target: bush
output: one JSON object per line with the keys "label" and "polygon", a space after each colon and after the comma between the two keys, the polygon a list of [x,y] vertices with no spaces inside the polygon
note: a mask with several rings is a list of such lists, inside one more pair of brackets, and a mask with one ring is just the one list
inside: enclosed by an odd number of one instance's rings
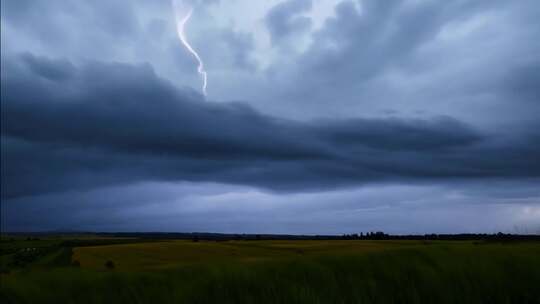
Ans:
{"label": "bush", "polygon": [[109,260],[105,263],[105,267],[108,269],[114,269],[115,267],[115,265],[113,261]]}

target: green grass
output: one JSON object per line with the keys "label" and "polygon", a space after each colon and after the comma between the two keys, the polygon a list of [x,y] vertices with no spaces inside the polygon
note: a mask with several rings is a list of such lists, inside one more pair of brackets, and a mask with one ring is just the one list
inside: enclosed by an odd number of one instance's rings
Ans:
{"label": "green grass", "polygon": [[[29,267],[1,276],[0,299],[2,303],[263,303],[540,303],[540,244],[531,242],[513,243],[435,242],[425,244],[421,242],[357,241],[296,241],[202,242],[174,241],[170,242],[127,244],[74,248],[74,256],[81,260],[81,268],[65,267],[60,263],[47,262],[50,267]],[[101,262],[111,258],[118,266],[113,270],[106,270]]]}

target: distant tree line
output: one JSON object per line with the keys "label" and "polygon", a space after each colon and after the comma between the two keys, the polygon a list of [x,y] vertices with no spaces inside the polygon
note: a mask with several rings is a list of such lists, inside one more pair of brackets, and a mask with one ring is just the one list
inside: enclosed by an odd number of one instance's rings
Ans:
{"label": "distant tree line", "polygon": [[[473,233],[453,234],[438,234],[394,235],[385,233],[381,231],[363,232],[350,234],[336,235],[298,235],[276,234],[234,234],[212,233],[201,233],[197,232],[189,233],[138,232],[118,233],[111,232],[93,233],[86,233],[89,235],[105,237],[102,239],[76,239],[84,234],[80,232],[75,233],[73,238],[62,242],[61,246],[72,247],[91,246],[140,242],[157,241],[167,239],[177,239],[197,241],[222,241],[239,240],[246,241],[269,240],[479,240],[494,241],[535,240],[540,241],[540,234],[509,234],[500,232],[491,234],[477,234]],[[56,234],[48,234],[42,233],[38,236],[43,236],[54,237]],[[69,233],[63,233],[62,236],[69,237]],[[10,241],[5,239],[2,242]]]}
{"label": "distant tree line", "polygon": [[370,240],[384,240],[389,239],[392,237],[391,236],[383,232],[379,231],[375,232],[367,232],[366,234],[362,233],[358,234],[345,234],[340,238],[347,240],[357,240],[361,239]]}
{"label": "distant tree line", "polygon": [[478,240],[493,241],[534,240],[540,240],[540,235],[530,235],[506,234],[501,232],[490,234],[476,234],[472,233],[454,234],[435,234],[413,235],[391,235],[378,231],[376,232],[371,232],[356,234],[345,234],[341,236],[341,239],[350,240]]}
{"label": "distant tree line", "polygon": [[483,240],[490,241],[535,240],[540,241],[540,235],[534,235],[506,234],[501,232],[490,234],[476,234],[472,233],[456,234],[434,234],[412,235],[394,235],[385,233],[381,231],[375,231],[362,233],[364,232],[350,234],[336,235],[295,235],[273,234],[231,234],[209,233],[107,233],[106,236],[121,237],[126,237],[157,240],[162,239],[182,239],[196,241],[218,241],[241,240],[246,241],[269,240]]}

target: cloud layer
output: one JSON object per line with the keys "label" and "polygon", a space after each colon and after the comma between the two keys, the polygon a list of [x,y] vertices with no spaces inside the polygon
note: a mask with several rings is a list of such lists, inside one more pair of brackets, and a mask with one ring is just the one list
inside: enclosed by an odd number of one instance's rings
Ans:
{"label": "cloud layer", "polygon": [[1,172],[2,228],[22,230],[68,228],[99,229],[203,230],[255,232],[259,226],[267,232],[293,232],[334,233],[373,229],[400,232],[441,232],[516,231],[513,225],[540,228],[540,101],[540,4],[534,0],[513,1],[289,0],[248,1],[190,0],[195,9],[185,32],[203,59],[209,75],[208,100],[196,91],[200,84],[196,61],[179,43],[170,1],[30,1],[1,1]]}
{"label": "cloud layer", "polygon": [[149,180],[168,181],[190,180],[242,184],[284,191],[315,190],[383,181],[479,178],[540,178],[540,164],[536,161],[540,151],[540,137],[537,130],[509,135],[483,133],[451,117],[436,117],[429,119],[350,119],[301,122],[275,118],[257,112],[246,104],[206,102],[198,93],[176,89],[173,85],[157,76],[150,67],[96,62],[79,67],[62,60],[52,60],[25,54],[11,64],[2,76],[2,157],[5,164],[2,168],[3,196],[7,198],[82,187],[91,187]]}

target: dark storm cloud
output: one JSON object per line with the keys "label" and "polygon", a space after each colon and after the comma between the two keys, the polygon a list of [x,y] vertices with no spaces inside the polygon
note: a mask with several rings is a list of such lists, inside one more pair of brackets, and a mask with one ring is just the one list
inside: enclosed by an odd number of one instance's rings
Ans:
{"label": "dark storm cloud", "polygon": [[[416,51],[423,45],[433,40],[443,27],[454,22],[462,21],[480,11],[487,12],[492,8],[498,8],[498,1],[482,2],[460,1],[425,1],[413,4],[407,1],[400,1],[396,0],[388,1],[367,0],[361,1],[362,11],[360,12],[353,1],[344,1],[336,6],[336,16],[328,21],[323,29],[317,33],[313,47],[302,57],[302,66],[313,73],[306,73],[311,76],[308,80],[315,81],[329,81],[340,79],[334,84],[342,86],[350,86],[352,82],[357,82],[371,78],[380,73],[390,66],[397,66],[409,63],[416,63],[409,57],[416,55]],[[413,65],[406,69],[414,69]]]}
{"label": "dark storm cloud", "polygon": [[395,118],[364,120],[366,119],[351,119],[340,122],[332,121],[327,124],[321,121],[316,127],[318,133],[324,136],[328,140],[336,145],[358,145],[370,147],[375,149],[394,150],[441,150],[447,148],[471,145],[483,139],[478,134],[474,132],[467,126],[449,117],[438,117],[431,120],[406,120]]}
{"label": "dark storm cloud", "polygon": [[[538,57],[540,46],[536,39],[540,34],[540,6],[537,1],[386,1],[366,0],[361,1],[342,1],[335,7],[335,15],[326,20],[323,26],[311,36],[312,42],[304,52],[291,59],[287,53],[282,57],[289,59],[285,64],[270,66],[268,75],[277,75],[274,80],[281,89],[271,97],[278,101],[263,100],[258,108],[283,116],[297,118],[328,116],[378,116],[386,110],[395,110],[403,116],[422,111],[431,115],[448,115],[475,125],[488,125],[492,127],[509,122],[519,124],[522,119],[535,120],[540,114],[538,99]],[[471,113],[483,112],[482,116]]]}
{"label": "dark storm cloud", "polygon": [[288,0],[274,6],[272,9],[270,9],[265,17],[265,22],[270,34],[273,45],[276,44],[282,39],[289,35],[307,30],[311,27],[311,19],[307,17],[298,16],[298,14],[308,11],[312,8],[312,0]]}
{"label": "dark storm cloud", "polygon": [[72,76],[75,71],[75,67],[67,60],[52,60],[45,58],[41,58],[37,59],[36,57],[32,55],[27,53],[22,55],[21,58],[26,64],[28,68],[32,70],[35,74],[51,80],[63,80]]}
{"label": "dark storm cloud", "polygon": [[140,181],[208,181],[248,185],[278,190],[304,190],[356,185],[383,180],[415,180],[445,178],[540,177],[540,133],[535,129],[505,134],[485,134],[451,117],[436,117],[432,119],[360,119],[301,122],[279,119],[264,115],[241,103],[207,103],[195,92],[178,89],[156,75],[149,65],[109,64],[90,62],[77,68],[63,60],[54,60],[26,54],[10,60],[2,72],[1,130],[2,134],[2,197],[6,198],[81,188],[89,188]]}
{"label": "dark storm cloud", "polygon": [[[132,1],[121,0],[115,1],[92,1],[88,2],[55,0],[45,1],[34,1],[22,0],[20,1],[2,1],[2,19],[32,35],[35,39],[42,40],[46,43],[51,41],[56,42],[84,38],[91,40],[99,36],[111,43],[120,39],[133,38],[141,28],[134,11]],[[73,25],[86,27],[85,29],[73,34]]]}
{"label": "dark storm cloud", "polygon": [[[214,33],[210,33],[204,39],[214,41],[214,47],[206,49],[204,47],[204,43],[200,43],[203,50],[201,53],[205,58],[205,64],[213,66],[215,71],[226,71],[233,66],[239,70],[247,70],[251,72],[255,69],[256,65],[250,55],[253,50],[254,44],[253,35],[246,33],[238,32],[228,29],[224,29]],[[215,52],[214,48],[218,48],[221,52]]]}
{"label": "dark storm cloud", "polygon": [[[508,72],[501,82],[501,87],[506,89],[504,93],[508,93],[511,97],[537,104],[540,99],[540,61],[531,63],[517,67]],[[540,107],[537,108],[540,112]]]}

